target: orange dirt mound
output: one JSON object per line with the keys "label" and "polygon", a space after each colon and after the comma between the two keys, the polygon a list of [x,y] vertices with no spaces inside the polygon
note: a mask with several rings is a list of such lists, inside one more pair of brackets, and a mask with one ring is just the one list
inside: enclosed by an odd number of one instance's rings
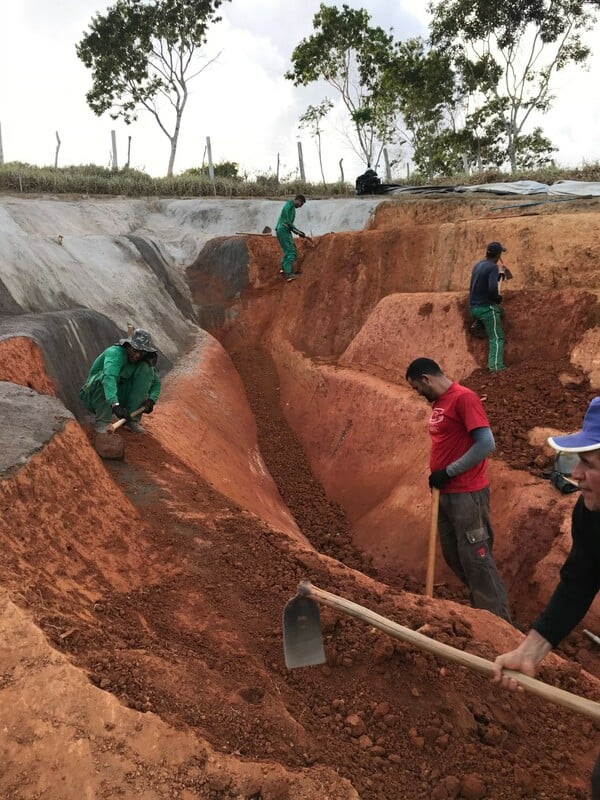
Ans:
{"label": "orange dirt mound", "polygon": [[[403,384],[403,367],[416,354],[448,359],[457,376],[484,396],[498,447],[490,468],[497,553],[519,621],[527,624],[548,595],[567,546],[571,502],[539,477],[548,456],[535,449],[533,428],[577,428],[592,392],[589,351],[597,314],[593,259],[580,251],[582,271],[561,269],[570,247],[559,235],[584,230],[589,221],[551,217],[548,227],[560,242],[542,266],[532,262],[544,237],[529,219],[494,221],[477,219],[478,203],[453,204],[453,225],[444,225],[440,205],[389,206],[366,232],[321,237],[302,251],[302,277],[288,285],[277,278],[278,247],[274,239],[249,238],[249,287],[233,297],[223,280],[191,283],[228,306],[210,311],[233,364],[217,342],[204,334],[198,350],[169,377],[144,437],[125,432],[125,462],[101,463],[92,447],[92,434],[72,422],[0,485],[3,508],[1,581],[12,599],[43,632],[55,653],[22,634],[22,661],[8,663],[0,678],[4,700],[0,721],[10,740],[10,764],[0,783],[5,798],[71,800],[92,789],[103,800],[122,794],[182,800],[293,800],[487,799],[584,800],[597,749],[597,725],[526,694],[504,694],[486,679],[382,635],[361,623],[325,609],[322,618],[327,665],[294,671],[284,668],[280,611],[304,578],[443,642],[490,659],[519,640],[521,634],[485,612],[476,612],[439,561],[434,600],[421,596],[430,504],[427,483],[427,406]],[[492,378],[484,371],[484,347],[465,333],[464,284],[479,242],[511,236],[523,267],[506,296],[508,372]],[[541,677],[591,699],[600,699],[597,647],[577,630],[560,649],[571,661],[549,656]],[[30,345],[5,343],[7,377],[46,392],[53,390],[34,346],[21,373],[11,360]],[[75,726],[63,727],[41,701],[54,688],[46,664],[60,671],[55,685],[75,687],[65,706]],[[62,753],[86,752],[74,791],[61,794],[56,774]],[[24,615],[6,604],[4,650]],[[20,696],[34,697],[29,719]],[[542,330],[551,299],[553,324]],[[39,745],[43,734],[52,743],[45,752]]]}

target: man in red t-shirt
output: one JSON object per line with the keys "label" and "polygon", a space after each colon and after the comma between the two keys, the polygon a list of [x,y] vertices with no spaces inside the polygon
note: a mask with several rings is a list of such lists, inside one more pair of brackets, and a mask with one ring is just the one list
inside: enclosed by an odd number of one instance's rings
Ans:
{"label": "man in red t-shirt", "polygon": [[430,461],[429,487],[440,489],[439,521],[438,525],[443,555],[449,567],[469,589],[473,607],[486,609],[511,622],[507,592],[492,555],[493,537],[489,507],[489,487],[486,475],[487,456],[495,449],[494,438],[480,398],[471,390],[447,378],[436,362],[428,358],[418,358],[408,366],[406,378],[410,386],[432,403],[432,413],[428,424],[432,442]]}

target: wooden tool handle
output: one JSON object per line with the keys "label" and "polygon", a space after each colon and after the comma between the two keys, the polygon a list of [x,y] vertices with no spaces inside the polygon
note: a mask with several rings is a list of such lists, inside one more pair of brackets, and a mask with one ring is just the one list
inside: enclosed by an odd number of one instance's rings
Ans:
{"label": "wooden tool handle", "polygon": [[[298,592],[334,609],[346,613],[375,627],[393,637],[409,643],[419,648],[458,664],[467,667],[487,676],[492,676],[494,672],[493,662],[432,639],[411,629],[404,627],[353,602],[315,587],[309,582],[300,583]],[[587,699],[550,685],[517,671],[504,669],[503,674],[513,678],[527,691],[542,698],[583,714],[600,722],[600,703]]]}
{"label": "wooden tool handle", "polygon": [[433,597],[433,591],[435,567],[436,550],[440,491],[436,488],[432,488],[431,495],[431,520],[429,537],[428,554],[425,595],[429,597]]}
{"label": "wooden tool handle", "polygon": [[[107,433],[113,433],[120,427],[125,424],[128,420],[128,418],[121,418],[107,427]],[[145,411],[145,405],[130,413],[129,418],[138,416]]]}

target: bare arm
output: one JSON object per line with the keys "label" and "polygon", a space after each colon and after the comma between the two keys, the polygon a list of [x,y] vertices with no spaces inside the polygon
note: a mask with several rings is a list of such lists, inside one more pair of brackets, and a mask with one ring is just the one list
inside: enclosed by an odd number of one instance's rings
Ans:
{"label": "bare arm", "polygon": [[501,683],[502,687],[515,691],[518,687],[518,683],[513,679],[502,675],[503,668],[517,670],[533,677],[536,673],[539,664],[552,649],[552,645],[542,636],[537,631],[532,629],[520,645],[515,649],[496,657],[494,664],[494,681]]}

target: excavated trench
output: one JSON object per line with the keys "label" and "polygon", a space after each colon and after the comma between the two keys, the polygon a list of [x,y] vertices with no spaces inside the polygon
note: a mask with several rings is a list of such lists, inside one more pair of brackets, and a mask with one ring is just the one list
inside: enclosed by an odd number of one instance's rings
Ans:
{"label": "excavated trench", "polygon": [[[277,243],[260,237],[215,239],[186,271],[193,302],[207,330],[169,374],[146,437],[125,434],[125,462],[100,462],[89,426],[59,412],[64,389],[33,337],[6,336],[0,343],[3,408],[20,410],[9,419],[17,453],[1,482],[3,559],[0,564],[4,768],[0,781],[4,798],[115,798],[343,798],[429,800],[583,799],[598,745],[596,724],[530,696],[504,694],[484,679],[325,609],[322,614],[327,665],[295,671],[285,670],[282,653],[280,610],[304,578],[434,638],[490,659],[521,636],[502,621],[470,608],[465,593],[438,559],[434,600],[422,596],[428,522],[426,405],[408,391],[402,376],[411,358],[427,354],[483,397],[498,444],[490,469],[497,558],[517,620],[526,625],[551,593],[566,548],[572,496],[562,496],[540,477],[550,458],[542,443],[550,430],[575,430],[598,387],[596,263],[600,248],[595,208],[583,202],[580,212],[544,210],[538,218],[490,217],[489,203],[422,201],[381,205],[368,231],[317,237],[314,248],[304,248],[301,280],[282,286],[277,279]],[[506,242],[515,279],[505,294],[508,371],[491,379],[482,368],[486,347],[466,334],[464,284],[482,243],[491,237]],[[597,647],[581,632],[600,623],[598,604],[541,671],[545,681],[599,700]],[[35,446],[22,418],[49,419]]]}

